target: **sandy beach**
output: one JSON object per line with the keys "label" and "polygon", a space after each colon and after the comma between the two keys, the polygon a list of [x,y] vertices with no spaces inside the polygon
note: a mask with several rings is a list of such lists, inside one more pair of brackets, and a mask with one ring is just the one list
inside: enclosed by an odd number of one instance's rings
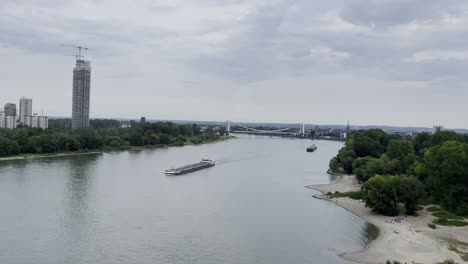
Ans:
{"label": "sandy beach", "polygon": [[[439,226],[435,229],[432,229],[427,226],[433,219],[429,212],[424,209],[418,212],[419,216],[406,216],[402,215],[395,217],[391,217],[376,215],[361,201],[348,198],[334,198],[331,200],[322,195],[322,198],[337,204],[345,209],[378,227],[380,232],[378,238],[371,243],[366,250],[358,252],[350,252],[339,255],[348,260],[359,263],[384,263],[388,260],[394,261],[395,260],[404,263],[437,263],[447,259],[452,259],[458,263],[468,263],[459,256],[468,253],[468,226],[462,227],[449,227]],[[344,192],[359,190],[360,186],[353,176],[343,176],[337,182],[330,184],[306,186],[308,188],[316,190],[324,194],[337,191]]]}

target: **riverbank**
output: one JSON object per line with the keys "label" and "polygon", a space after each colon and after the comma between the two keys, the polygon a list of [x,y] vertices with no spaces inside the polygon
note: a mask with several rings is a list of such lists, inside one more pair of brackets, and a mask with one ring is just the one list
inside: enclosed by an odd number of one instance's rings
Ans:
{"label": "riverbank", "polygon": [[448,259],[452,259],[459,263],[466,263],[460,255],[466,254],[467,248],[457,248],[457,245],[465,245],[468,241],[468,226],[462,227],[447,227],[439,226],[435,229],[432,229],[427,226],[433,220],[433,216],[425,209],[418,211],[419,216],[405,216],[391,217],[374,214],[369,208],[366,208],[364,202],[346,197],[329,199],[324,195],[327,193],[356,191],[360,189],[360,185],[357,181],[354,176],[347,175],[342,177],[337,181],[330,184],[305,186],[308,188],[321,192],[320,198],[334,203],[374,225],[379,229],[379,236],[363,251],[346,253],[339,255],[344,259],[359,263],[384,263],[388,260],[394,261],[395,260],[404,263],[436,263]]}
{"label": "riverbank", "polygon": [[[187,146],[196,145],[192,143],[184,143],[184,145],[176,144],[160,145],[138,146],[130,146],[124,149],[103,149],[86,151],[64,152],[51,153],[35,154],[34,153],[28,154],[24,154],[12,156],[4,157],[0,157],[0,161],[22,160],[29,159],[36,159],[56,157],[71,156],[81,155],[96,154],[112,152],[131,151],[147,149],[155,149],[173,147],[180,147]],[[231,139],[236,137],[232,136],[224,136],[217,140],[207,141],[202,143],[198,145],[214,143]]]}

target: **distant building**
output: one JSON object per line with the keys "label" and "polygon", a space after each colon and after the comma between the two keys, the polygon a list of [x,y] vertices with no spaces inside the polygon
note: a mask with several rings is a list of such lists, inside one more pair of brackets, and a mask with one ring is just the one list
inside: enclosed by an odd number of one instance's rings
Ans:
{"label": "distant building", "polygon": [[140,122],[142,123],[146,123],[146,118],[145,117],[141,117]]}
{"label": "distant building", "polygon": [[16,104],[10,103],[6,103],[4,107],[4,111],[6,116],[15,116],[16,118],[17,114]]}
{"label": "distant building", "polygon": [[434,134],[443,130],[444,128],[444,127],[439,125],[437,126],[433,126],[432,133]]}
{"label": "distant building", "polygon": [[48,127],[48,117],[46,116],[38,116],[38,127],[43,129],[47,129]]}
{"label": "distant building", "polygon": [[85,126],[89,126],[90,97],[90,84],[91,72],[90,61],[80,60],[82,59],[76,59],[76,65],[73,71],[73,95],[72,118],[72,129],[74,129]]}
{"label": "distant building", "polygon": [[340,134],[340,139],[347,139],[348,132],[347,134],[347,132],[343,132],[341,133]]}
{"label": "distant building", "polygon": [[32,114],[32,99],[25,98],[24,96],[20,99],[19,114],[19,123],[25,125],[25,116],[31,116]]}
{"label": "distant building", "polygon": [[5,115],[5,128],[10,129],[15,129],[17,124],[16,120],[16,116],[13,116]]}
{"label": "distant building", "polygon": [[0,110],[0,129],[5,128],[5,114],[3,110]]}
{"label": "distant building", "polygon": [[48,117],[46,116],[40,116],[36,113],[34,113],[34,115],[25,117],[25,125],[26,125],[33,128],[38,128],[47,129],[48,127]]}

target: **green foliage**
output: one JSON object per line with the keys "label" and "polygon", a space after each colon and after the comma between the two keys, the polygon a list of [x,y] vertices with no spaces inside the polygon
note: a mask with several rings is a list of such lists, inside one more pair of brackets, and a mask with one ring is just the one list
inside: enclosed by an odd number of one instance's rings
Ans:
{"label": "green foliage", "polygon": [[48,121],[48,125],[49,129],[70,129],[71,127],[71,120],[69,119],[49,119]]}
{"label": "green foliage", "polygon": [[377,175],[368,180],[367,183],[363,185],[362,189],[363,193],[363,199],[365,202],[367,207],[369,207],[374,211],[381,214],[386,215],[396,215],[399,213],[398,206],[397,187],[396,180],[395,176],[386,177]]}
{"label": "green foliage", "polygon": [[345,147],[341,149],[336,157],[338,162],[343,169],[344,172],[348,174],[349,174],[353,173],[353,169],[352,165],[354,161],[356,156],[353,150],[350,149],[346,147]]}
{"label": "green foliage", "polygon": [[[330,171],[343,171],[347,173],[354,173],[360,182],[366,182],[375,175],[400,175],[392,181],[397,185],[392,187],[382,179],[369,185],[364,195],[367,199],[366,203],[376,211],[388,214],[396,213],[396,203],[403,203],[407,214],[413,214],[417,207],[417,203],[423,202],[428,203],[440,203],[444,209],[459,215],[468,215],[468,136],[449,131],[441,131],[434,134],[420,133],[412,139],[408,138],[404,139],[394,135],[388,135],[381,130],[372,129],[351,132],[344,147],[339,152],[337,156],[330,161]],[[379,194],[377,190],[384,190]]]}
{"label": "green foliage", "polygon": [[20,147],[17,142],[7,138],[0,136],[0,156],[6,156],[15,155],[19,154],[20,150]]}
{"label": "green foliage", "polygon": [[455,226],[459,227],[466,226],[468,225],[468,222],[463,221],[459,220],[451,220],[444,218],[437,218],[432,222],[435,224],[446,226]]}
{"label": "green foliage", "polygon": [[92,127],[82,127],[80,128],[75,130],[74,133],[78,136],[78,140],[79,140],[83,148],[86,149],[92,150],[100,148],[102,145],[102,138],[98,133],[96,129]]}
{"label": "green foliage", "polygon": [[430,148],[431,146],[431,138],[432,138],[431,134],[430,134],[426,132],[421,132],[423,133],[418,133],[414,139],[413,140],[413,146],[416,154],[417,153],[418,155],[422,155],[424,154],[424,150]]}
{"label": "green foliage", "polygon": [[442,261],[444,262],[440,262],[437,264],[459,264],[457,263],[453,260],[452,259],[448,259],[446,260]]}
{"label": "green foliage", "polygon": [[388,159],[389,159],[392,166],[387,168],[387,174],[403,174],[415,163],[416,157],[413,146],[413,142],[406,140],[391,140],[387,146],[387,150],[385,154]]}
{"label": "green foliage", "polygon": [[389,136],[383,131],[379,129],[370,129],[368,130],[364,130],[354,131],[350,133],[350,137],[346,144],[349,148],[353,150],[357,157],[372,156],[378,158],[385,150],[387,144],[389,140]]}
{"label": "green foliage", "polygon": [[70,119],[50,119],[49,124],[50,128],[46,130],[25,127],[12,130],[6,129],[0,129],[0,157],[7,156],[30,153],[50,153],[101,149],[108,150],[118,149],[117,150],[127,149],[131,146],[152,146],[173,144],[176,145],[183,145],[187,142],[198,144],[220,139],[220,135],[225,134],[224,130],[220,129],[217,133],[211,128],[206,131],[201,131],[199,126],[195,125],[179,125],[169,122],[148,123],[126,122],[122,122],[127,125],[130,124],[130,127],[120,128],[122,121],[114,120],[90,120],[90,127],[84,127],[74,130],[69,129]]}
{"label": "green foliage", "polygon": [[430,212],[437,212],[442,210],[438,207],[431,206],[433,207],[428,207],[426,210]]}
{"label": "green foliage", "polygon": [[90,126],[91,126],[97,129],[108,128],[118,128],[120,127],[120,123],[118,120],[106,119],[93,119],[91,120],[90,121]]}
{"label": "green foliage", "polygon": [[331,198],[337,198],[348,197],[355,200],[360,200],[363,198],[363,194],[362,191],[358,191],[342,192],[338,192],[338,191],[334,193],[330,193],[327,195]]}
{"label": "green foliage", "polygon": [[405,206],[405,213],[409,215],[415,214],[419,200],[426,196],[426,192],[425,192],[423,183],[418,180],[417,178],[413,177],[400,177],[396,179],[398,198],[400,202],[402,202]]}
{"label": "green foliage", "polygon": [[340,170],[340,165],[338,161],[337,157],[333,157],[330,161],[329,163],[329,167],[331,172],[339,172]]}
{"label": "green foliage", "polygon": [[386,155],[391,159],[400,159],[408,155],[414,154],[414,151],[412,142],[407,140],[391,140],[388,144],[386,152]]}
{"label": "green foliage", "polygon": [[355,173],[357,179],[361,182],[365,182],[370,178],[377,174],[384,174],[385,168],[385,163],[382,159],[378,159],[370,157],[362,157],[355,160],[352,165],[354,173]]}
{"label": "green foliage", "polygon": [[464,217],[460,216],[444,211],[440,211],[432,213],[433,216],[440,218],[451,219],[460,220],[464,220]]}
{"label": "green foliage", "polygon": [[459,264],[457,263],[452,259],[448,259],[446,260],[442,261],[444,262],[440,262],[437,264]]}
{"label": "green foliage", "polygon": [[424,154],[424,161],[423,165],[428,176],[428,186],[435,198],[441,201],[443,206],[449,210],[464,215],[468,214],[468,179],[467,175],[468,167],[468,144],[452,141],[448,141],[440,145],[431,148]]}

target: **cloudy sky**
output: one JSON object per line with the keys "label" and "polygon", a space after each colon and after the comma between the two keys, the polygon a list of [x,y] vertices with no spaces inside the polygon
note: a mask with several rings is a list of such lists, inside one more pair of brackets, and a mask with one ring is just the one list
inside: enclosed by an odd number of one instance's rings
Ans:
{"label": "cloudy sky", "polygon": [[22,95],[33,98],[33,111],[53,116],[71,116],[72,69],[74,65],[74,50],[60,44],[78,44],[90,47],[86,54],[92,65],[92,86],[91,117],[108,117],[174,119],[293,122],[320,124],[366,124],[412,126],[430,126],[438,124],[453,128],[468,127],[468,2],[447,0],[296,0],[184,0],[143,0],[139,1],[125,0],[0,0],[0,103],[17,102]]}

